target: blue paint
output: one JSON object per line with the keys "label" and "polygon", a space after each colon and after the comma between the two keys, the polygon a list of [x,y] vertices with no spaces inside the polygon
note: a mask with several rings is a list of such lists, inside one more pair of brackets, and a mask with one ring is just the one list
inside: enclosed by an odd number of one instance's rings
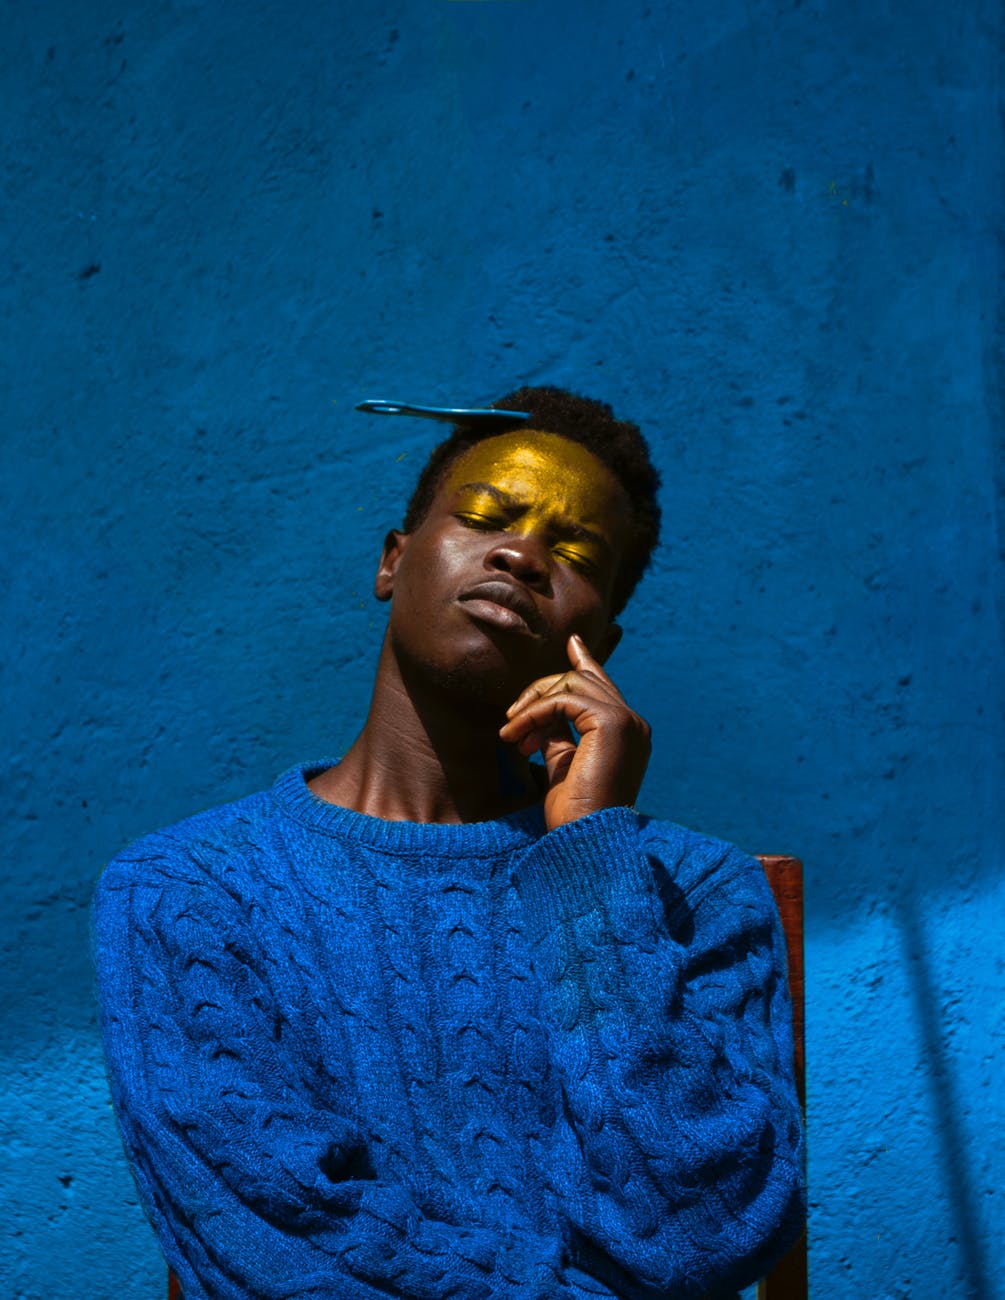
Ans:
{"label": "blue paint", "polygon": [[666,546],[625,615],[626,637],[608,666],[654,729],[654,756],[640,806],[761,851],[798,851],[807,865],[812,1276],[816,1295],[995,1297],[1003,1212],[1001,1049],[1003,806],[1001,347],[1001,14],[998,6],[722,3],[663,6],[536,4],[176,5],[97,3],[7,15],[3,312],[15,323],[4,364],[7,683],[5,808],[8,1149],[19,1158],[1,1187],[8,1293],[23,1299],[160,1295],[162,1268],[119,1153],[98,1059],[86,908],[100,866],[139,833],[265,785],[293,761],[346,747],[363,721],[386,612],[369,594],[383,534],[400,516],[436,428],[357,416],[351,406],[376,391],[479,406],[525,381],[573,385],[643,422],[665,480]]}

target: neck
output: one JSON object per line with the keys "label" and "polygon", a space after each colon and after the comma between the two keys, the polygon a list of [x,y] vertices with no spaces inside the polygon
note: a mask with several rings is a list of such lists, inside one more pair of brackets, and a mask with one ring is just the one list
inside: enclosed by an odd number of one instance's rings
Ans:
{"label": "neck", "polygon": [[512,747],[502,745],[497,731],[505,720],[504,710],[487,704],[473,708],[470,700],[445,700],[443,693],[405,682],[387,636],[382,648],[370,709],[363,729],[338,766],[319,774],[310,781],[311,790],[323,799],[377,818],[428,823],[460,823],[492,820],[538,801],[543,792],[533,766]]}

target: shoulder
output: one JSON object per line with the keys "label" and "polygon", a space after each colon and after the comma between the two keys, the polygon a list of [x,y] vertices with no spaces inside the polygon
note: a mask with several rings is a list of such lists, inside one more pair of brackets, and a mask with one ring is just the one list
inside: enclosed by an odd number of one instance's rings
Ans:
{"label": "shoulder", "polygon": [[672,879],[675,886],[692,904],[714,895],[723,896],[758,907],[773,909],[770,892],[761,864],[753,855],[731,842],[693,830],[671,821],[639,813],[637,817],[640,847],[656,870],[660,868]]}
{"label": "shoulder", "polygon": [[253,953],[256,960],[264,960],[263,941],[257,937],[253,918],[261,913],[266,885],[259,846],[268,841],[275,812],[267,791],[207,810],[142,837],[122,850],[105,868],[96,884],[91,911],[91,948],[103,1014],[116,1015],[115,1007],[130,1006],[134,997],[172,999],[169,990],[195,969],[228,968],[232,952]]}
{"label": "shoulder", "polygon": [[734,844],[669,822],[640,815],[640,840],[649,862],[656,890],[675,937],[689,948],[693,960],[692,975],[702,987],[708,984],[713,1005],[718,1006],[716,990],[726,986],[728,969],[733,971],[741,986],[785,989],[777,976],[786,969],[785,941],[775,900],[760,860]]}
{"label": "shoulder", "polygon": [[95,910],[111,904],[116,895],[142,893],[149,890],[161,891],[172,886],[202,886],[218,881],[238,863],[247,858],[240,851],[260,837],[275,809],[269,791],[264,791],[208,809],[144,836],[127,846],[110,861],[99,878],[95,893]]}

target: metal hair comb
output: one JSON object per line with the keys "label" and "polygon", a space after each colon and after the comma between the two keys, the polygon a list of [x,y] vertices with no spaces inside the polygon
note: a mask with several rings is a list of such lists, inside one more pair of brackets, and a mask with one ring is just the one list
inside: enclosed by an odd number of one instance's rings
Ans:
{"label": "metal hair comb", "polygon": [[354,408],[359,411],[388,415],[405,415],[431,419],[449,423],[464,422],[505,423],[510,424],[516,421],[525,422],[531,418],[530,413],[488,408],[450,408],[416,405],[377,399],[360,402]]}

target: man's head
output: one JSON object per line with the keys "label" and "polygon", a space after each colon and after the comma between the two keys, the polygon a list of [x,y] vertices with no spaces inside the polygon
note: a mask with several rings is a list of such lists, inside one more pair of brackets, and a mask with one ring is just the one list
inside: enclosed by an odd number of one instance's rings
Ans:
{"label": "man's head", "polygon": [[417,673],[413,681],[437,681],[455,697],[504,708],[529,679],[568,668],[566,645],[569,634],[578,633],[601,663],[613,651],[622,631],[613,621],[645,569],[658,534],[657,476],[637,427],[615,421],[608,407],[552,389],[528,389],[506,395],[497,406],[530,412],[531,420],[506,429],[461,426],[431,454],[407,509],[403,531],[388,533],[375,587],[379,599],[394,599],[389,634],[401,671]]}
{"label": "man's head", "polygon": [[[661,478],[651,461],[647,444],[637,424],[616,420],[609,405],[552,386],[522,387],[491,403],[494,408],[527,412],[531,417],[526,426],[514,421],[509,431],[546,431],[581,444],[604,464],[622,486],[628,501],[628,526],[625,550],[612,592],[610,616],[617,619],[647,568],[658,542],[661,514],[657,499]],[[417,480],[401,529],[408,534],[421,524],[449,467],[467,450],[507,430],[506,424],[489,426],[458,423],[449,437],[434,448]]]}

